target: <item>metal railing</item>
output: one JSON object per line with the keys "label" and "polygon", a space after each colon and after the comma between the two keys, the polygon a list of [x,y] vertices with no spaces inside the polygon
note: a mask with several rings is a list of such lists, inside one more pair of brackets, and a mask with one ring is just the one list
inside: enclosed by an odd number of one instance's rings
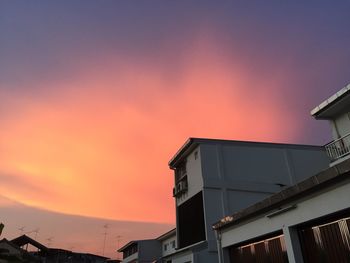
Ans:
{"label": "metal railing", "polygon": [[326,145],[325,146],[326,151],[332,162],[346,155],[350,154],[350,133]]}

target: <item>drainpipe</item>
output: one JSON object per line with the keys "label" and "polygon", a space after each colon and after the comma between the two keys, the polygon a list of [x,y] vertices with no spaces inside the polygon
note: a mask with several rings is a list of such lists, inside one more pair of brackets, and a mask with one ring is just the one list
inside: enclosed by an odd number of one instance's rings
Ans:
{"label": "drainpipe", "polygon": [[221,239],[222,236],[221,233],[220,229],[215,229],[215,233],[217,242],[218,255],[219,263],[224,263],[223,254]]}

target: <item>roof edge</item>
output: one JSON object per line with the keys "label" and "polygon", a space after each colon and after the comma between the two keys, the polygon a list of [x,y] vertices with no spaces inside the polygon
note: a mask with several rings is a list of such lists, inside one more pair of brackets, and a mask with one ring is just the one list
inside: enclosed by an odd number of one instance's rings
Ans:
{"label": "roof edge", "polygon": [[174,169],[176,165],[184,156],[187,151],[202,143],[220,143],[235,144],[258,145],[265,145],[285,147],[296,147],[313,148],[317,148],[319,149],[324,147],[320,145],[314,145],[286,143],[267,142],[236,140],[221,139],[209,138],[200,138],[190,137],[180,148],[171,159],[168,163],[170,169]]}
{"label": "roof edge", "polygon": [[300,198],[307,194],[332,186],[342,180],[350,179],[350,176],[341,176],[345,174],[350,175],[350,159],[345,161],[318,173],[317,174],[306,179],[277,193],[272,195],[261,201],[256,203],[229,216],[224,217],[219,221],[213,224],[212,227],[215,230],[222,229],[237,224],[275,209],[289,202]]}
{"label": "roof edge", "polygon": [[166,239],[174,235],[176,236],[176,228],[174,228],[172,229],[167,232],[166,232],[158,237],[156,239],[161,241]]}
{"label": "roof edge", "polygon": [[348,94],[350,94],[350,83],[343,88],[331,96],[327,99],[320,103],[320,104],[310,111],[310,113],[313,117],[317,119],[320,114],[321,114],[331,106],[335,103],[340,100]]}

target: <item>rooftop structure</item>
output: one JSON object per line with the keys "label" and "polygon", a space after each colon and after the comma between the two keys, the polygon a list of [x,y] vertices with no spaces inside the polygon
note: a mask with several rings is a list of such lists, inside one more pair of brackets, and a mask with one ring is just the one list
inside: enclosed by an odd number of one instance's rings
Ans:
{"label": "rooftop structure", "polygon": [[318,106],[311,111],[311,115],[318,119],[329,120],[332,128],[333,141],[325,146],[327,153],[330,158],[332,162],[331,165],[333,165],[340,162],[342,159],[350,157],[350,90],[350,84],[349,84],[329,98],[323,102]]}

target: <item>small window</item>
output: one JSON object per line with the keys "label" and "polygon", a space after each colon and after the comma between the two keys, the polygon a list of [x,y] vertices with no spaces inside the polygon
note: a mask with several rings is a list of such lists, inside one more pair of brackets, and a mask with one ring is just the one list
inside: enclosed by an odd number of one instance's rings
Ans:
{"label": "small window", "polygon": [[195,161],[196,160],[198,159],[198,151],[195,151],[194,154]]}
{"label": "small window", "polygon": [[175,241],[174,239],[171,243],[172,248],[175,248]]}
{"label": "small window", "polygon": [[168,247],[168,244],[164,244],[164,251],[167,251]]}

